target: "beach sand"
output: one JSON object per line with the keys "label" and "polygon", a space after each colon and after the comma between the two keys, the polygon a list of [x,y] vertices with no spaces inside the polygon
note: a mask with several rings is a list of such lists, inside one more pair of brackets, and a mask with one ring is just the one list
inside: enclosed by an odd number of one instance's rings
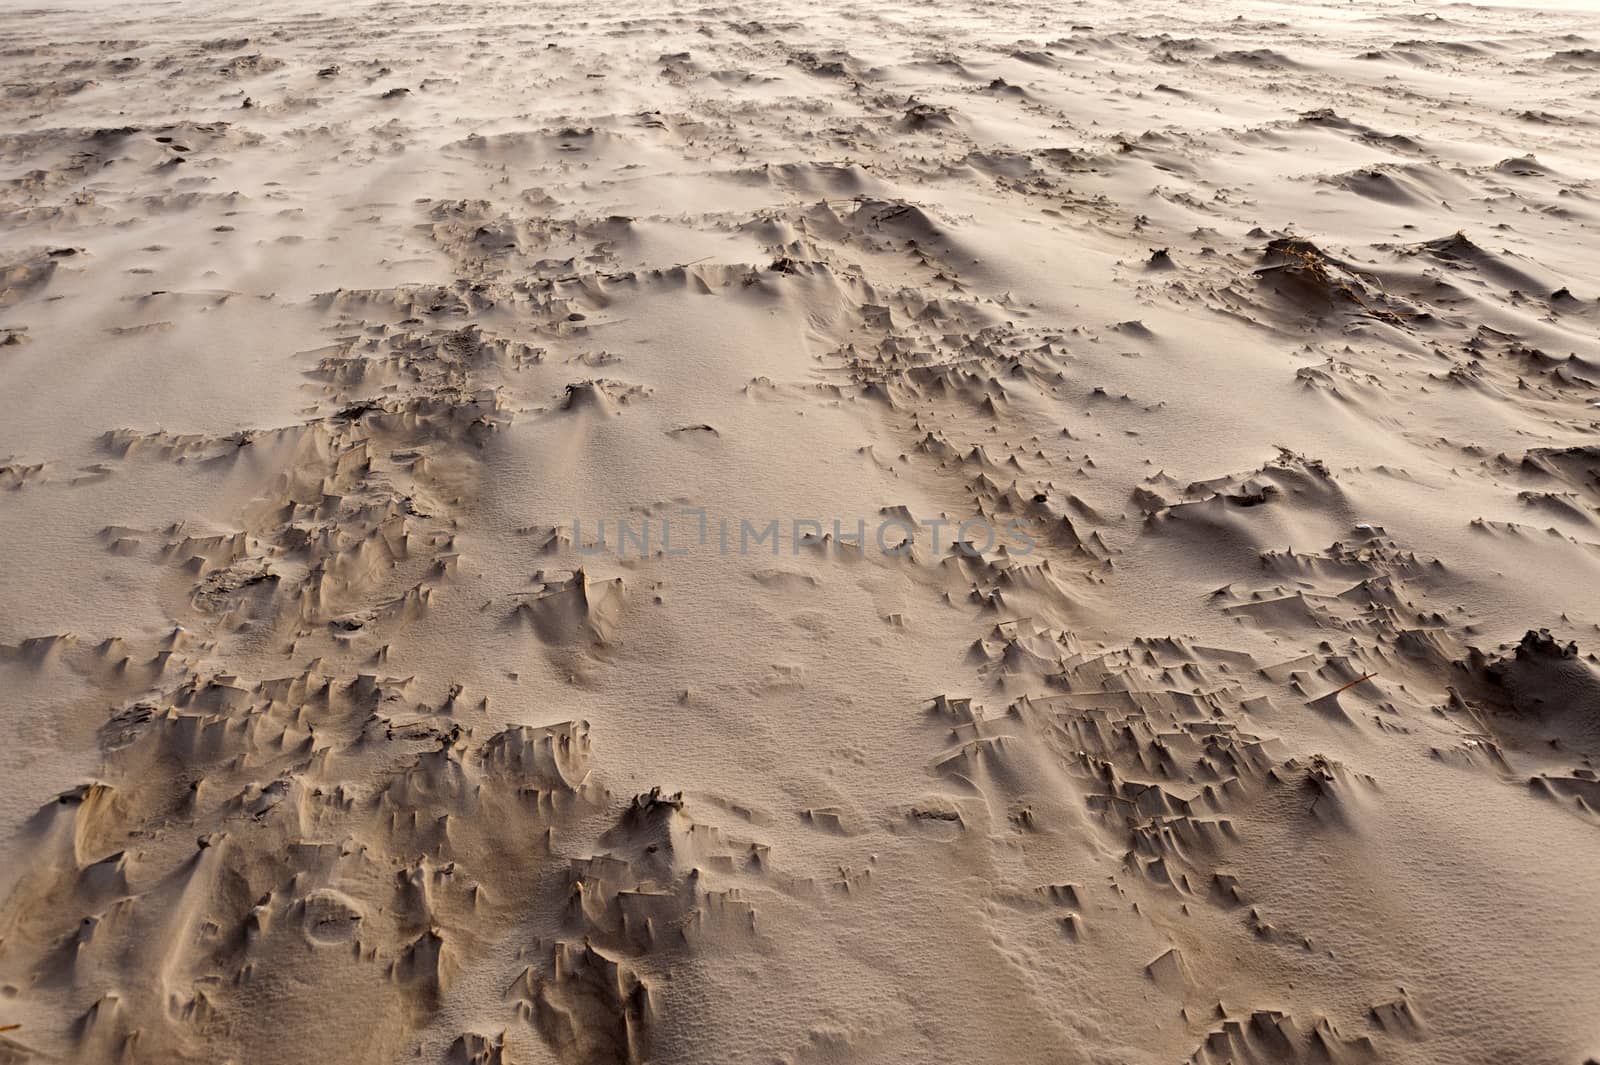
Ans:
{"label": "beach sand", "polygon": [[995,1063],[1571,1063],[1600,1054],[1600,11],[1387,3],[717,5],[132,3],[8,9],[0,30],[0,1063]]}

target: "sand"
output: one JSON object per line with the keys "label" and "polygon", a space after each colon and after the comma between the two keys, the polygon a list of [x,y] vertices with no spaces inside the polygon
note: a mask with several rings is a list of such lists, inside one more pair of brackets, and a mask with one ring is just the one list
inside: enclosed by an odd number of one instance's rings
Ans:
{"label": "sand", "polygon": [[1593,8],[1347,3],[732,5],[133,3],[7,9],[0,44],[0,1062],[790,1063],[1584,1062],[1600,1056],[1600,17]]}

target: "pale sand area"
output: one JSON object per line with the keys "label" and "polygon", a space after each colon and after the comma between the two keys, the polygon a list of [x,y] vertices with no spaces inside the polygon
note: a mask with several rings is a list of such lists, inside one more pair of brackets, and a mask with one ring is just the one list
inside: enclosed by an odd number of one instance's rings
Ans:
{"label": "pale sand area", "polygon": [[[947,1063],[1582,1062],[1600,1055],[1600,185],[1600,12],[1576,6],[946,3],[880,5],[96,4],[7,9],[0,24],[0,1062]],[[886,519],[917,529],[909,554],[873,542]],[[777,536],[740,548],[741,522]]]}

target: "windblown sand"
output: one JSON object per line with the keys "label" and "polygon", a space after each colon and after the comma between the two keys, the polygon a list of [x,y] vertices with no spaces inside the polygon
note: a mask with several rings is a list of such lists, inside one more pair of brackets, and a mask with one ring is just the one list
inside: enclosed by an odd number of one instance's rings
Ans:
{"label": "windblown sand", "polygon": [[0,27],[0,1062],[487,1063],[1571,1063],[1600,1052],[1600,21],[1600,11],[1384,3],[653,5],[268,2],[8,7]]}

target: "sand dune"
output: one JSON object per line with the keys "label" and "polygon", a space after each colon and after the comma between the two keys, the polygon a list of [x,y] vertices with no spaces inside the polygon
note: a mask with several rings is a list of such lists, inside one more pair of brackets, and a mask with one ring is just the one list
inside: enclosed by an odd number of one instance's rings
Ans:
{"label": "sand dune", "polygon": [[1600,290],[1599,14],[1574,6],[1343,4],[740,6],[216,3],[9,10],[0,40],[0,773],[0,1062],[914,1063],[1589,1062],[1600,1059]]}

